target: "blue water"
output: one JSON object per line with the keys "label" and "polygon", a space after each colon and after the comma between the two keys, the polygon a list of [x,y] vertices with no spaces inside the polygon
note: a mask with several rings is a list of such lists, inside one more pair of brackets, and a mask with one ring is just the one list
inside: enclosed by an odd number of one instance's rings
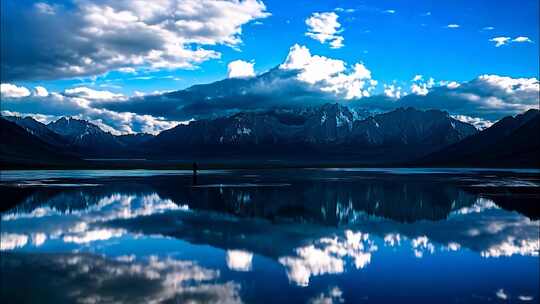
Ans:
{"label": "blue water", "polygon": [[137,170],[115,171],[10,171],[2,175],[1,253],[1,303],[60,303],[69,302],[92,303],[204,302],[247,303],[383,303],[410,302],[431,303],[538,302],[540,278],[539,249],[540,222],[534,208],[525,208],[538,201],[539,172],[533,170],[407,169],[354,170],[350,169],[293,169],[287,170],[229,170],[203,171],[194,186],[190,171],[154,171]]}

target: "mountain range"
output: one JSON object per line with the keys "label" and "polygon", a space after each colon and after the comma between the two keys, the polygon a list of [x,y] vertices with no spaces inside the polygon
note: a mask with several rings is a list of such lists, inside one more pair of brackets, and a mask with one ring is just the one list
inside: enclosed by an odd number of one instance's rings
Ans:
{"label": "mountain range", "polygon": [[489,128],[480,132],[471,125],[452,118],[447,112],[436,110],[419,110],[412,108],[399,108],[390,112],[371,115],[366,112],[339,104],[328,104],[301,108],[277,107],[266,110],[245,111],[224,117],[201,119],[163,131],[156,135],[144,134],[114,135],[87,121],[64,117],[45,125],[29,117],[2,117],[2,146],[0,157],[3,165],[57,162],[97,158],[142,158],[156,160],[209,160],[226,162],[230,160],[281,159],[320,162],[348,162],[366,165],[396,165],[411,164],[421,166],[467,165],[472,166],[540,166],[536,154],[539,150],[538,135],[540,116],[538,110],[531,110],[515,117],[506,117]]}

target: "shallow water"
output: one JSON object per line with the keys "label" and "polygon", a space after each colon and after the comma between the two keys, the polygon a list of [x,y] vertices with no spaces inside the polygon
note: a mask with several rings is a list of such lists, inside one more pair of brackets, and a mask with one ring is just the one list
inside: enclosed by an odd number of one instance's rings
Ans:
{"label": "shallow water", "polygon": [[2,176],[3,213],[1,219],[1,303],[119,302],[134,303],[159,302],[297,303],[314,302],[338,303],[387,302],[459,303],[504,301],[517,302],[538,302],[540,281],[539,246],[540,221],[535,207],[540,195],[538,170],[410,169],[294,169],[288,170],[228,170],[202,171],[194,187],[190,171],[11,171]]}

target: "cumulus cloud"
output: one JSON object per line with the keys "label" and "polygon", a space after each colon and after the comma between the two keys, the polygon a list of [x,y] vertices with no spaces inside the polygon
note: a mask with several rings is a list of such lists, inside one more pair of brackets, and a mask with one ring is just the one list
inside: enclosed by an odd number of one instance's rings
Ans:
{"label": "cumulus cloud", "polygon": [[339,34],[342,30],[341,25],[337,20],[339,16],[333,12],[324,12],[322,13],[315,13],[307,19],[305,22],[308,27],[308,31],[306,32],[306,36],[314,39],[324,44],[328,42],[331,48],[340,48],[344,46],[344,38]]}
{"label": "cumulus cloud", "polygon": [[48,90],[44,87],[40,86],[36,86],[34,89],[34,95],[36,96],[43,97],[47,97],[49,95]]}
{"label": "cumulus cloud", "polygon": [[231,62],[227,65],[228,71],[227,76],[228,74],[228,78],[244,78],[251,77],[255,76],[254,67],[254,63],[248,62],[241,60],[236,60]]}
{"label": "cumulus cloud", "polygon": [[405,95],[404,91],[403,93],[401,87],[394,84],[389,85],[385,84],[384,87],[384,95],[391,98],[398,99],[402,97],[402,95]]}
{"label": "cumulus cloud", "polygon": [[371,72],[361,63],[354,64],[352,68],[348,70],[345,61],[312,54],[307,47],[296,44],[291,48],[287,57],[284,63],[279,66],[284,70],[292,70],[298,72],[297,79],[317,87],[324,92],[329,92],[348,99],[367,97],[377,84],[375,80],[371,79]]}
{"label": "cumulus cloud", "polygon": [[455,29],[460,27],[460,25],[458,24],[449,24],[448,23],[447,28]]}
{"label": "cumulus cloud", "polygon": [[423,76],[421,75],[417,75],[413,78],[413,82],[411,86],[411,92],[412,94],[421,95],[426,95],[429,93],[429,89],[431,89],[435,84],[435,82],[433,78],[429,78],[427,81],[423,81]]}
{"label": "cumulus cloud", "polygon": [[29,96],[31,94],[29,90],[25,87],[12,84],[8,83],[3,83],[1,84],[0,85],[0,96],[3,98],[20,98]]}
{"label": "cumulus cloud", "polygon": [[399,100],[399,104],[403,106],[411,106],[419,108],[433,108],[446,110],[453,114],[465,115],[491,121],[496,120],[508,115],[514,115],[533,108],[539,109],[539,81],[535,78],[515,78],[497,75],[482,75],[470,81],[462,83],[457,86],[455,84],[436,87],[432,86],[434,82],[429,81],[417,84],[416,94],[411,94],[406,96]]}
{"label": "cumulus cloud", "polygon": [[36,10],[25,9],[24,3],[10,4],[18,7],[9,9],[10,14],[2,13],[3,26],[2,39],[2,74],[4,79],[55,79],[69,77],[94,75],[113,70],[132,68],[148,68],[152,69],[171,68],[193,68],[202,62],[220,57],[221,53],[205,47],[216,45],[238,46],[241,42],[242,26],[252,21],[269,16],[264,4],[258,0],[237,0],[233,1],[217,0],[168,0],[156,1],[102,0],[96,1],[82,0],[76,1],[72,5],[53,7],[44,3],[36,5]]}

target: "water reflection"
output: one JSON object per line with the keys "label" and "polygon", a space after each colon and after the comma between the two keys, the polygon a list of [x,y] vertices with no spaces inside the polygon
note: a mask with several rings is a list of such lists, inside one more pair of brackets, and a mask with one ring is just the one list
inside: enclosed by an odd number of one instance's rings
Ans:
{"label": "water reflection", "polygon": [[327,237],[317,240],[311,244],[303,247],[295,248],[295,256],[287,256],[279,258],[279,262],[287,268],[287,275],[289,280],[301,286],[308,286],[310,277],[315,275],[343,273],[345,267],[346,259],[351,261],[356,269],[364,268],[371,260],[371,253],[377,250],[377,246],[369,239],[369,235],[361,232],[353,232],[347,229],[343,236],[335,236],[332,238]]}
{"label": "water reflection", "polygon": [[[349,277],[370,286],[380,277],[392,272],[385,264],[410,274],[412,283],[427,283],[415,271],[429,272],[441,281],[440,294],[448,283],[436,268],[451,263],[471,263],[469,272],[486,263],[477,275],[489,274],[499,268],[502,282],[476,286],[475,293],[461,294],[459,299],[480,295],[486,301],[498,298],[524,301],[538,299],[538,261],[540,220],[525,207],[520,213],[501,208],[497,196],[489,195],[470,185],[489,184],[490,176],[449,177],[360,174],[354,171],[341,174],[311,171],[291,178],[288,173],[202,175],[198,187],[191,187],[189,176],[140,178],[99,180],[99,187],[64,187],[66,181],[61,180],[56,187],[27,187],[3,192],[16,206],[1,214],[1,241],[3,280],[2,293],[27,280],[30,273],[41,273],[27,283],[53,287],[51,283],[57,276],[66,292],[61,295],[48,293],[46,298],[63,297],[60,301],[97,302],[265,302],[275,296],[271,290],[262,287],[267,276],[272,277],[272,283],[287,289],[292,302],[356,302],[371,299],[387,300],[377,288],[360,293],[337,279]],[[18,293],[6,293],[8,299],[18,299]],[[422,269],[423,262],[434,266],[430,270]],[[73,180],[68,182],[87,184],[87,180]],[[265,292],[269,292],[267,300],[258,298]],[[527,282],[517,279],[512,279],[526,276]]]}
{"label": "water reflection", "polygon": [[[94,255],[82,254],[49,254],[45,257],[39,255],[3,254],[2,275],[11,279],[3,282],[2,296],[18,303],[37,301],[41,302],[40,298],[55,299],[59,303],[73,302],[84,303],[162,303],[209,302],[242,303],[239,294],[240,286],[233,282],[216,283],[220,272],[202,267],[192,262],[152,256],[134,261],[121,258],[114,260]],[[19,293],[21,285],[38,286],[37,292],[27,293]],[[55,292],[58,287],[63,288],[59,292]]]}

